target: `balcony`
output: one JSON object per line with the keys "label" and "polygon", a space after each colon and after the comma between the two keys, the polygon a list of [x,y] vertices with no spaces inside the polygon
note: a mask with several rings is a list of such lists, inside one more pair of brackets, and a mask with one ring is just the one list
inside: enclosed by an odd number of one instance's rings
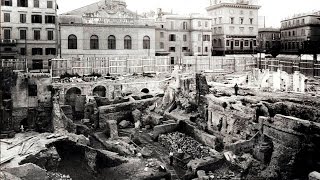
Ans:
{"label": "balcony", "polygon": [[0,42],[1,45],[16,45],[17,41],[18,40],[12,39],[1,39]]}

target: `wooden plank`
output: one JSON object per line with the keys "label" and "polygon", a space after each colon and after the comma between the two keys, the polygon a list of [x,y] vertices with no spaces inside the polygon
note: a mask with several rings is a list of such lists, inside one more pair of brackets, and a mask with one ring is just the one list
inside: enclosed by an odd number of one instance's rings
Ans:
{"label": "wooden plank", "polygon": [[34,136],[30,136],[32,137],[26,138],[26,139],[19,142],[13,145],[8,147],[7,150],[8,150],[20,145],[26,141],[30,140],[30,139],[34,138]]}
{"label": "wooden plank", "polygon": [[10,162],[13,158],[14,160],[14,156],[10,157],[4,159],[0,161],[0,165],[4,164],[5,163]]}

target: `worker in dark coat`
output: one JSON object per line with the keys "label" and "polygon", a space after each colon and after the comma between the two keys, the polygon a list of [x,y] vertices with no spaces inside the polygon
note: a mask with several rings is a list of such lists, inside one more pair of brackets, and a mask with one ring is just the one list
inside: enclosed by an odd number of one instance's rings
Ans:
{"label": "worker in dark coat", "polygon": [[235,91],[235,95],[238,96],[239,87],[237,83],[234,87]]}

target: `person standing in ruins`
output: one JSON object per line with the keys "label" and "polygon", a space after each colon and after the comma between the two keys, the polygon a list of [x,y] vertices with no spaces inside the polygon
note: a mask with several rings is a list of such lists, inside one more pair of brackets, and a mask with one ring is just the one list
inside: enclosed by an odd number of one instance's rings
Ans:
{"label": "person standing in ruins", "polygon": [[236,83],[234,87],[235,91],[235,95],[238,96],[239,87],[237,83]]}
{"label": "person standing in ruins", "polygon": [[170,166],[173,166],[173,161],[174,157],[173,156],[173,152],[170,152],[169,154]]}

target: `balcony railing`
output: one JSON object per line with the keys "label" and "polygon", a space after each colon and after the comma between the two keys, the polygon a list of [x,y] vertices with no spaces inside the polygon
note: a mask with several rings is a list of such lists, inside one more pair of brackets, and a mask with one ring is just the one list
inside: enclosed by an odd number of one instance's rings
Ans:
{"label": "balcony railing", "polygon": [[1,39],[0,42],[2,44],[16,44],[17,42],[17,40],[13,39]]}

